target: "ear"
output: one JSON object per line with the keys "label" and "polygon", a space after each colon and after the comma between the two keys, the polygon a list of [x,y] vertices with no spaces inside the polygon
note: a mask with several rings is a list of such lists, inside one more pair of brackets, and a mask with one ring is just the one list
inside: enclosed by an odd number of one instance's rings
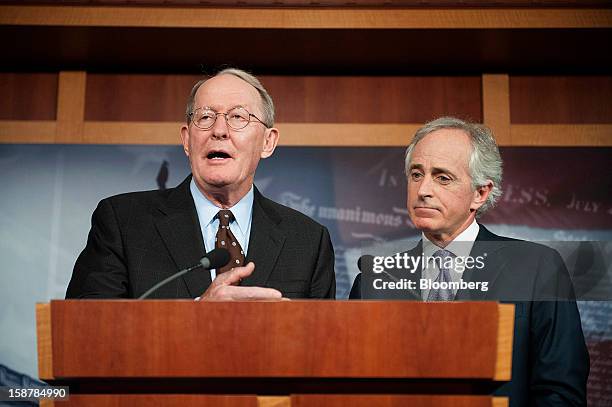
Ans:
{"label": "ear", "polygon": [[473,198],[470,207],[470,209],[475,211],[481,207],[486,201],[493,188],[494,184],[491,180],[487,180],[486,184],[477,188],[474,192]]}
{"label": "ear", "polygon": [[187,157],[189,157],[189,129],[188,125],[184,124],[181,126],[180,133],[181,139],[184,151]]}
{"label": "ear", "polygon": [[264,159],[270,157],[273,153],[278,143],[279,139],[279,133],[278,129],[274,128],[270,128],[265,130],[264,136],[262,152],[261,151],[260,157]]}

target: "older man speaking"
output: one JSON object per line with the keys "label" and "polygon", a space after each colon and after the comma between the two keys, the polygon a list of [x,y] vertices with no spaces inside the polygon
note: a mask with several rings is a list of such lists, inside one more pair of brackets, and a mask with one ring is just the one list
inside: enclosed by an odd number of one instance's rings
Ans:
{"label": "older man speaking", "polygon": [[279,139],[279,131],[274,126],[274,107],[271,97],[257,78],[239,69],[225,69],[213,77],[195,84],[188,100],[185,123],[180,130],[183,148],[189,160],[192,174],[177,187],[164,190],[123,194],[102,200],[93,214],[91,231],[85,248],[77,260],[67,292],[66,298],[137,298],[157,283],[198,262],[206,252],[214,248],[226,248],[230,254],[229,264],[211,272],[193,271],[164,286],[153,294],[158,298],[195,298],[206,300],[293,298],[335,298],[334,256],[330,237],[326,228],[300,213],[263,197],[253,184],[255,172],[261,159],[269,158],[274,152]]}

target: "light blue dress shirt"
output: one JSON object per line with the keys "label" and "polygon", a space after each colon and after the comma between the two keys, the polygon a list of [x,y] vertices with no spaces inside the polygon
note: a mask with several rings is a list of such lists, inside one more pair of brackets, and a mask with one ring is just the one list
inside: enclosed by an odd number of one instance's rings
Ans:
{"label": "light blue dress shirt", "polygon": [[[190,189],[195,205],[202,234],[206,250],[211,252],[215,247],[215,240],[219,225],[219,221],[216,216],[220,209],[224,209],[216,206],[205,197],[198,188],[192,178],[190,185]],[[245,259],[247,255],[252,219],[252,213],[254,196],[253,185],[249,191],[239,202],[237,202],[232,208],[225,208],[231,210],[234,216],[234,220],[230,224],[230,229],[238,241],[244,252]],[[211,279],[216,278],[216,270],[211,269]]]}

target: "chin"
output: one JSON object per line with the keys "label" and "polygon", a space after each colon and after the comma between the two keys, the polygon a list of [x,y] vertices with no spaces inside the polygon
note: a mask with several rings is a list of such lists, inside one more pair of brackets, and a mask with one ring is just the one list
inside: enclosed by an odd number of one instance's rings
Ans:
{"label": "chin", "polygon": [[205,176],[200,176],[195,179],[199,184],[209,186],[214,188],[218,188],[226,186],[231,184],[231,180],[222,174],[218,174],[218,176],[215,176],[209,172],[204,175]]}
{"label": "chin", "polygon": [[223,179],[204,179],[204,183],[214,188],[222,188],[232,184],[230,181]]}
{"label": "chin", "polygon": [[215,169],[208,169],[201,172],[201,178],[204,183],[213,186],[226,186],[236,182],[236,178],[229,175],[227,170],[223,171],[219,171]]}
{"label": "chin", "polygon": [[436,223],[434,219],[428,218],[415,218],[414,220],[413,218],[413,223],[417,229],[418,229],[424,232],[432,232],[436,230],[437,230]]}

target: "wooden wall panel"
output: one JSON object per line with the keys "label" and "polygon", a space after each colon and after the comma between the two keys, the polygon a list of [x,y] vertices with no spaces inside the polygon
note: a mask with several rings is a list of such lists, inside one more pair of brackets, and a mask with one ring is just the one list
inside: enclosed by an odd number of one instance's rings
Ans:
{"label": "wooden wall panel", "polygon": [[482,79],[483,122],[492,129],[498,144],[507,143],[511,142],[510,133],[510,118],[509,95],[509,79],[507,74],[483,74]]}
{"label": "wooden wall panel", "polygon": [[507,145],[520,146],[583,146],[612,147],[612,124],[584,124],[580,125],[568,124],[548,124],[536,125],[516,124],[511,126],[511,143]]}
{"label": "wooden wall panel", "polygon": [[274,99],[278,114],[277,120],[284,123],[299,122],[338,123],[421,123],[446,114],[458,115],[482,121],[481,92],[481,76],[417,76],[403,77],[375,76],[369,77],[307,76],[295,77],[287,76],[279,77],[261,77]]}
{"label": "wooden wall panel", "polygon": [[[482,121],[481,91],[481,80],[479,76],[465,76],[363,77],[349,76],[345,77],[329,76],[259,76],[261,80],[274,99],[277,113],[277,122],[290,123],[421,123],[446,113]],[[85,121],[179,121],[183,119],[185,105],[190,88],[201,77],[188,75],[88,74]]]}
{"label": "wooden wall panel", "polygon": [[518,124],[597,124],[612,123],[612,76],[510,76],[510,97],[511,123]]}
{"label": "wooden wall panel", "polygon": [[121,74],[101,74],[89,73],[87,80],[85,110],[85,121],[162,121],[174,122],[183,120],[187,98],[192,86],[201,77],[189,75]]}
{"label": "wooden wall panel", "polygon": [[0,143],[55,143],[56,130],[57,126],[56,121],[46,120],[31,120],[33,121],[22,120],[12,121],[2,120],[0,123]]}
{"label": "wooden wall panel", "polygon": [[87,75],[85,71],[61,71],[59,75],[57,103],[57,124],[55,141],[61,143],[79,143],[83,141],[84,111],[86,87]]}
{"label": "wooden wall panel", "polygon": [[55,120],[56,116],[56,104],[58,85],[58,73],[6,73],[2,72],[0,76],[0,120]]}

